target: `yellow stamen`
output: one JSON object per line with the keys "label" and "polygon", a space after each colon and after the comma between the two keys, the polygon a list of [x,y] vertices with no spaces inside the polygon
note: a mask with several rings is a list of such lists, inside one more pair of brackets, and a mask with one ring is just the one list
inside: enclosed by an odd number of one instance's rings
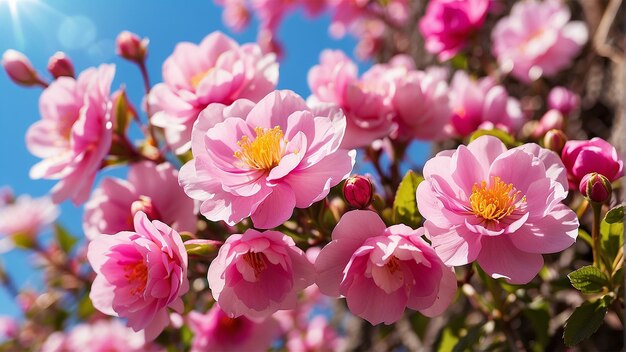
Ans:
{"label": "yellow stamen", "polygon": [[[492,183],[488,186],[486,182],[482,181],[481,185],[475,183],[472,189],[472,193],[469,199],[471,205],[472,211],[477,217],[481,217],[486,220],[500,220],[509,215],[517,208],[517,201],[521,191],[513,191],[513,185],[502,182],[498,176],[492,177]],[[524,196],[521,201],[526,201]]]}
{"label": "yellow stamen", "polygon": [[279,126],[270,129],[266,129],[259,127],[255,127],[256,138],[251,142],[247,136],[243,136],[237,144],[242,148],[233,155],[251,168],[259,170],[269,170],[278,165],[284,153],[284,148],[283,133]]}
{"label": "yellow stamen", "polygon": [[213,68],[209,68],[209,69],[203,72],[201,72],[192,76],[191,81],[191,85],[194,87],[192,88],[197,88],[204,78],[213,71]]}

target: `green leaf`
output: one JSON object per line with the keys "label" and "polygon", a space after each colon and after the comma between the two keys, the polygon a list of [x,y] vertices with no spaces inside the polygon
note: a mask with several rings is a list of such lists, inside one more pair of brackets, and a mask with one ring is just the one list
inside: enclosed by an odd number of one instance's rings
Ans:
{"label": "green leaf", "polygon": [[602,291],[604,287],[608,286],[608,279],[604,273],[597,267],[589,265],[590,266],[585,266],[569,274],[568,277],[574,287],[583,293],[596,293]]}
{"label": "green leaf", "polygon": [[513,136],[502,130],[496,129],[490,130],[478,130],[471,135],[468,142],[471,142],[478,138],[482,136],[487,135],[493,136],[499,139],[508,147],[514,147],[520,145],[515,140]]}
{"label": "green leaf", "polygon": [[208,240],[189,240],[183,243],[186,250],[189,255],[204,256],[210,256],[218,251],[219,247],[222,243],[218,241]]}
{"label": "green leaf", "polygon": [[396,193],[393,206],[393,215],[392,219],[395,224],[401,223],[416,229],[421,221],[421,216],[418,211],[416,200],[416,190],[418,186],[424,179],[423,177],[409,170],[401,182]]}
{"label": "green leaf", "polygon": [[621,247],[623,247],[623,235],[624,231],[623,222],[618,222],[610,223],[605,220],[601,221],[600,231],[602,254],[607,260],[608,263],[613,263],[618,252]]}
{"label": "green leaf", "polygon": [[484,325],[480,324],[470,328],[465,335],[460,338],[457,343],[452,350],[452,352],[472,351],[477,349],[473,347],[478,341],[482,334]]}
{"label": "green leaf", "polygon": [[129,103],[124,86],[119,91],[115,93],[114,98],[114,121],[113,119],[115,133],[120,135],[124,135],[129,125],[131,120],[136,117],[137,114],[133,107]]}
{"label": "green leaf", "polygon": [[624,221],[624,206],[625,205],[621,204],[609,210],[606,214],[603,220],[609,224],[619,223],[623,223]]}
{"label": "green leaf", "polygon": [[65,253],[69,253],[77,242],[77,238],[73,237],[61,224],[55,222],[54,229],[55,236],[58,242],[60,247]]}
{"label": "green leaf", "polygon": [[611,302],[611,297],[607,295],[593,302],[584,302],[580,307],[576,308],[566,323],[563,336],[565,343],[569,346],[575,345],[586,339],[596,332],[602,323],[608,310],[608,306]]}
{"label": "green leaf", "polygon": [[84,296],[79,302],[77,307],[77,311],[78,317],[82,319],[82,320],[86,320],[91,317],[91,316],[95,311],[95,309],[89,297],[89,295],[84,295]]}
{"label": "green leaf", "polygon": [[458,344],[459,338],[453,331],[453,330],[450,326],[446,326],[441,335],[440,345],[439,343],[438,351],[452,351],[453,348]]}

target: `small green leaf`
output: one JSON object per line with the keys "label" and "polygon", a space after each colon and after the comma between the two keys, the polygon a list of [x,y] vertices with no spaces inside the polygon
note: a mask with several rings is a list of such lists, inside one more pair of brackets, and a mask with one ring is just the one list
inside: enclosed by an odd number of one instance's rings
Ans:
{"label": "small green leaf", "polygon": [[58,242],[60,247],[65,253],[69,253],[77,242],[77,238],[73,237],[61,224],[55,222],[54,229],[55,236]]}
{"label": "small green leaf", "polygon": [[611,302],[611,297],[607,295],[593,302],[585,302],[577,308],[574,311],[567,321],[565,327],[563,336],[565,343],[569,346],[575,345],[586,339],[595,333],[602,323],[608,310],[608,306]]}
{"label": "small green leaf", "polygon": [[621,204],[609,210],[606,214],[603,220],[609,224],[619,223],[623,223],[624,221],[624,206],[625,205]]}
{"label": "small green leaf", "polygon": [[395,224],[401,223],[416,229],[421,221],[421,216],[418,211],[416,200],[416,190],[418,186],[424,179],[423,177],[409,170],[399,185],[393,205],[393,215],[392,219]]}
{"label": "small green leaf", "polygon": [[113,119],[115,133],[120,135],[124,135],[129,125],[131,120],[136,117],[137,114],[134,108],[129,103],[128,98],[125,91],[125,88],[122,88],[114,94],[113,102],[114,106],[114,121]]}
{"label": "small green leaf", "polygon": [[605,220],[603,220],[600,227],[600,231],[602,254],[604,258],[606,258],[608,263],[613,263],[617,254],[619,250],[623,245],[624,241],[623,236],[624,231],[623,222],[619,222],[609,223]]}
{"label": "small green leaf", "polygon": [[493,136],[499,139],[508,147],[514,147],[520,145],[515,140],[513,136],[502,130],[498,129],[494,129],[490,130],[478,130],[471,135],[468,142],[471,142],[478,138],[482,136],[487,135]]}
{"label": "small green leaf", "polygon": [[189,240],[183,243],[186,250],[189,255],[204,256],[208,256],[213,254],[217,252],[219,248],[222,243],[218,241],[208,240]]}
{"label": "small green leaf", "polygon": [[585,266],[569,274],[568,277],[574,287],[583,293],[594,293],[601,292],[608,284],[608,279],[604,273],[599,268],[589,265],[591,266]]}

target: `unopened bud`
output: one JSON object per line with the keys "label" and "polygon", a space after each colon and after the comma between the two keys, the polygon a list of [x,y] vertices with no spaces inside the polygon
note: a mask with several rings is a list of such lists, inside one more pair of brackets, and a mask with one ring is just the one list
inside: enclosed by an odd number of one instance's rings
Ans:
{"label": "unopened bud", "polygon": [[38,85],[43,86],[47,85],[40,77],[27,57],[21,53],[10,48],[9,50],[5,51],[2,58],[2,65],[13,82],[20,85],[27,86],[34,86]]}
{"label": "unopened bud", "polygon": [[548,96],[548,105],[550,109],[555,109],[561,112],[562,114],[567,115],[579,107],[580,100],[579,96],[573,92],[563,87],[558,86],[553,88],[550,92]]}
{"label": "unopened bud", "polygon": [[568,139],[564,132],[558,129],[550,129],[545,135],[543,141],[544,147],[555,152],[560,155]]}
{"label": "unopened bud", "polygon": [[137,35],[128,31],[122,31],[118,36],[116,40],[116,52],[119,56],[128,60],[133,61],[139,63],[144,61],[147,54],[147,48],[149,41],[147,38],[140,39]]}
{"label": "unopened bud", "polygon": [[348,178],[345,182],[343,188],[343,194],[347,203],[354,208],[361,209],[367,208],[372,202],[374,192],[372,183],[367,177],[356,175]]}
{"label": "unopened bud", "polygon": [[144,212],[148,218],[148,219],[153,220],[160,220],[161,216],[159,212],[153,203],[151,197],[141,195],[138,200],[134,201],[131,205],[131,213],[134,219],[135,214],[140,211]]}
{"label": "unopened bud", "polygon": [[533,133],[533,137],[538,138],[542,137],[548,131],[552,129],[562,129],[564,124],[564,118],[563,114],[559,111],[554,109],[550,109],[544,114],[540,120],[538,125]]}
{"label": "unopened bud", "polygon": [[49,58],[47,69],[55,79],[64,76],[70,77],[74,77],[75,72],[73,64],[69,57],[65,53],[61,52],[57,52]]}
{"label": "unopened bud", "polygon": [[603,203],[609,200],[611,196],[612,191],[612,187],[610,181],[604,176],[595,172],[584,175],[580,183],[579,188],[582,195],[592,202],[599,203]]}

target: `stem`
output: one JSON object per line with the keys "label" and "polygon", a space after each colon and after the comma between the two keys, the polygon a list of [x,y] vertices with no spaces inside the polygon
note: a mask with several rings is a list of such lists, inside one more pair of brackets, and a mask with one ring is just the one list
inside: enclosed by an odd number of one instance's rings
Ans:
{"label": "stem", "polygon": [[593,265],[600,268],[600,254],[601,256],[600,247],[600,231],[601,211],[602,203],[591,202],[591,205],[593,213],[592,236],[592,240],[593,244],[592,248],[593,260]]}
{"label": "stem", "polygon": [[151,88],[149,77],[145,63],[145,61],[141,61],[139,62],[138,63],[139,69],[140,69],[144,85],[144,89],[147,96],[150,92]]}
{"label": "stem", "polygon": [[91,281],[87,278],[75,272],[72,268],[67,265],[70,262],[60,262],[53,257],[52,257],[50,253],[43,248],[38,244],[36,244],[33,249],[51,265],[55,268],[70,275],[87,286],[91,286]]}

